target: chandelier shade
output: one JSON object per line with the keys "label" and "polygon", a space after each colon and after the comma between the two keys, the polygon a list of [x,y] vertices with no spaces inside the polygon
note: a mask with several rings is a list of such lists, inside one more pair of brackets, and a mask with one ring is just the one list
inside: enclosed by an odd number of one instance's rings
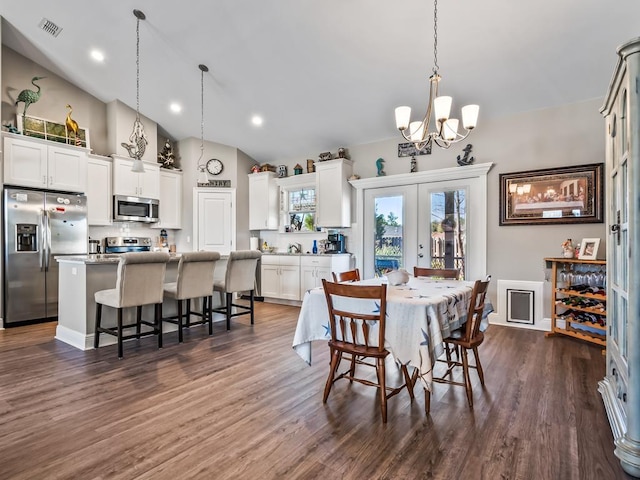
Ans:
{"label": "chandelier shade", "polygon": [[[466,105],[461,109],[463,133],[458,132],[460,120],[456,118],[451,118],[452,96],[438,96],[438,90],[439,84],[442,79],[438,72],[439,70],[437,58],[437,0],[434,0],[434,62],[433,73],[429,78],[430,88],[427,109],[423,119],[419,121],[411,121],[411,108],[407,106],[400,106],[395,109],[396,126],[402,135],[404,139],[414,144],[417,150],[421,150],[426,146],[434,143],[442,148],[449,148],[451,144],[464,140],[477,125],[479,110],[479,105]],[[432,113],[435,118],[434,130],[430,131]]]}

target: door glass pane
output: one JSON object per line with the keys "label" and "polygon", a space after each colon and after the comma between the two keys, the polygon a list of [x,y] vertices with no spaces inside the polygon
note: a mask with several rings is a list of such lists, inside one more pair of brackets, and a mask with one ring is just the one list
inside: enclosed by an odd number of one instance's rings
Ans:
{"label": "door glass pane", "polygon": [[404,210],[403,206],[404,200],[402,195],[396,195],[392,196],[383,196],[375,197],[374,218],[374,260],[375,276],[383,276],[386,272],[400,268],[404,268],[403,221],[403,214]]}
{"label": "door glass pane", "polygon": [[456,190],[436,192],[431,193],[430,203],[431,207],[431,237],[430,242],[431,268],[458,268],[461,272],[461,278],[465,278],[465,261],[467,252],[466,243],[467,212],[466,205],[466,190]]}

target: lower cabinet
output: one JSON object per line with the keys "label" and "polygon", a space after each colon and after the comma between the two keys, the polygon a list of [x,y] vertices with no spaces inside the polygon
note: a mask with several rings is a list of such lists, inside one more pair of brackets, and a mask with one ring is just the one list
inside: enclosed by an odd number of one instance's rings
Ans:
{"label": "lower cabinet", "polygon": [[272,255],[263,255],[261,259],[261,294],[265,297],[290,300],[300,300],[299,292],[300,278],[300,256]]}
{"label": "lower cabinet", "polygon": [[322,279],[332,280],[332,271],[339,272],[351,269],[351,258],[350,254],[338,255],[275,255],[263,254],[261,261],[261,296],[268,298],[302,301],[306,291],[322,285]]}
{"label": "lower cabinet", "polygon": [[302,301],[307,290],[322,286],[322,279],[333,281],[332,272],[343,272],[351,269],[351,254],[333,254],[335,255],[317,256],[302,256],[301,261],[300,290],[300,298]]}

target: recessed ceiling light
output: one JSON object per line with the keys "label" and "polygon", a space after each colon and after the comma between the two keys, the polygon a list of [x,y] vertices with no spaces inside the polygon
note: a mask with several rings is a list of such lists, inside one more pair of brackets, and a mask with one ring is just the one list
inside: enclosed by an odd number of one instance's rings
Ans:
{"label": "recessed ceiling light", "polygon": [[103,62],[105,57],[104,58],[104,54],[101,51],[97,50],[93,49],[90,54],[92,59],[98,62]]}
{"label": "recessed ceiling light", "polygon": [[258,115],[254,115],[251,120],[252,124],[255,126],[261,126],[263,123],[263,119],[262,117]]}
{"label": "recessed ceiling light", "polygon": [[174,113],[180,113],[182,110],[182,106],[179,104],[174,102],[170,104],[170,110]]}

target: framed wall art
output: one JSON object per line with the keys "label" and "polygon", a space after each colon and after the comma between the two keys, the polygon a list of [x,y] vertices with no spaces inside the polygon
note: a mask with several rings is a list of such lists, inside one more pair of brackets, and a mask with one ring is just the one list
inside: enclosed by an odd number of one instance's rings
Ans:
{"label": "framed wall art", "polygon": [[82,147],[90,148],[89,131],[85,128],[78,128],[78,137],[76,141],[73,132],[68,132],[65,124],[37,117],[17,115],[16,120],[17,128],[23,135]]}
{"label": "framed wall art", "polygon": [[600,223],[604,222],[603,191],[604,163],[574,166],[499,174],[500,188],[500,218],[499,222],[500,226],[515,225],[587,223]]}
{"label": "framed wall art", "polygon": [[600,242],[600,238],[583,238],[581,244],[581,245],[578,257],[580,259],[592,260],[596,260],[597,258]]}

